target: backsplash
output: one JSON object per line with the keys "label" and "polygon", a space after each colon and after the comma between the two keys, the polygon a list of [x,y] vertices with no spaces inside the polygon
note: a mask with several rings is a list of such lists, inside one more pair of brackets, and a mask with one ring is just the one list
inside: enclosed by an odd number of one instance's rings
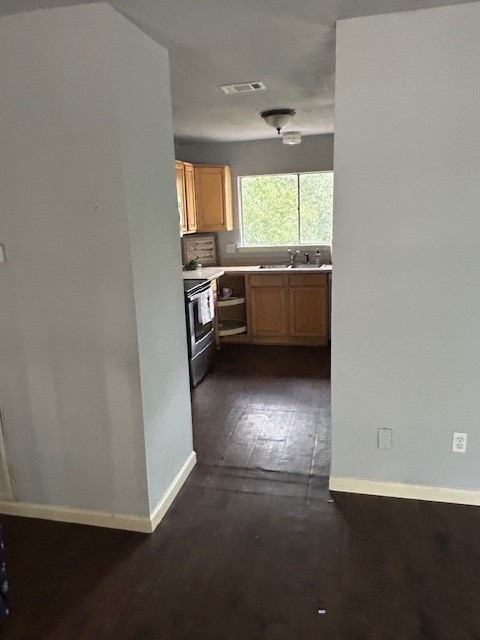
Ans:
{"label": "backsplash", "polygon": [[[277,264],[290,261],[286,249],[282,248],[278,250],[260,251],[246,251],[238,250],[233,254],[225,254],[223,251],[220,256],[220,264],[223,266],[246,265],[265,264]],[[300,251],[299,262],[307,262],[304,253],[308,252],[312,263],[315,261],[316,246],[293,246],[289,247],[294,251]],[[322,264],[331,264],[331,249],[324,247],[320,249]]]}
{"label": "backsplash", "polygon": [[[262,264],[272,264],[287,263],[289,259],[287,252],[287,248],[273,248],[266,250],[251,248],[246,249],[237,247],[235,253],[226,253],[227,244],[233,244],[231,235],[235,232],[223,232],[221,233],[197,234],[191,234],[187,235],[182,238],[182,250],[183,262],[187,261],[185,246],[186,243],[196,239],[201,240],[214,237],[216,238],[216,254],[218,258],[214,263],[223,266],[236,266]],[[306,245],[298,246],[292,245],[288,247],[293,251],[300,251],[299,262],[306,262],[304,253],[308,251],[312,264],[314,261],[317,248],[320,248],[321,258],[322,264],[329,264],[332,262],[331,257],[331,251],[330,247],[314,245]],[[204,264],[213,264],[211,260]],[[225,236],[230,242],[225,243]]]}

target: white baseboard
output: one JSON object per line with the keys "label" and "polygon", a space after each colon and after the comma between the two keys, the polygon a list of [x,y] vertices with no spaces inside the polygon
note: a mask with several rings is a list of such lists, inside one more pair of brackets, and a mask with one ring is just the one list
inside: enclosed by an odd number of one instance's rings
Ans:
{"label": "white baseboard", "polygon": [[474,490],[450,488],[433,486],[380,481],[358,478],[331,476],[329,480],[329,490],[334,491],[388,497],[411,499],[447,503],[480,506],[480,490]]}
{"label": "white baseboard", "polygon": [[196,463],[196,453],[192,452],[183,466],[150,516],[142,516],[112,513],[101,511],[22,502],[0,500],[0,514],[34,518],[103,527],[146,533],[152,533],[163,518]]}
{"label": "white baseboard", "polygon": [[150,514],[150,520],[151,532],[153,532],[161,521],[191,472],[196,464],[196,453],[192,452],[172,482],[164,495]]}
{"label": "white baseboard", "polygon": [[62,506],[10,501],[0,501],[0,514],[33,518],[80,524],[126,530],[139,532],[150,533],[152,529],[150,518],[134,515],[110,513],[102,511],[73,508]]}

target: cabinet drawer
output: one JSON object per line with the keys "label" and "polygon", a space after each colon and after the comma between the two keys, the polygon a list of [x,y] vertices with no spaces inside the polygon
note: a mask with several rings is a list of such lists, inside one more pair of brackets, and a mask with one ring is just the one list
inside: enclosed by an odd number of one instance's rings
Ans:
{"label": "cabinet drawer", "polygon": [[318,286],[327,285],[328,277],[326,274],[306,273],[300,273],[298,274],[289,274],[289,282],[290,286]]}
{"label": "cabinet drawer", "polygon": [[269,274],[263,275],[256,275],[250,276],[250,284],[252,287],[277,286],[281,286],[283,287],[285,283],[284,276],[279,274]]}

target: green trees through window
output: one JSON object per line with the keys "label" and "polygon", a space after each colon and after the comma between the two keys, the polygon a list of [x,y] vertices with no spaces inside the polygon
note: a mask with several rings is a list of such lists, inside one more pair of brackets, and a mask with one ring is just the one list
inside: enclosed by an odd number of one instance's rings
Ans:
{"label": "green trees through window", "polygon": [[244,246],[264,246],[310,244],[331,244],[332,232],[333,197],[333,172],[315,172],[307,173],[241,177],[239,183],[241,202],[242,235]]}

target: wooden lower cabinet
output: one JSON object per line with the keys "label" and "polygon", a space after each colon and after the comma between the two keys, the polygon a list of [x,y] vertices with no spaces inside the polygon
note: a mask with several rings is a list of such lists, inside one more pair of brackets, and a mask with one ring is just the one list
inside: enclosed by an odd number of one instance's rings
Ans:
{"label": "wooden lower cabinet", "polygon": [[260,286],[251,288],[250,298],[252,335],[257,336],[279,337],[287,335],[286,300],[285,288],[276,286]]}
{"label": "wooden lower cabinet", "polygon": [[327,344],[329,331],[328,308],[328,277],[323,274],[301,274],[295,275],[261,274],[247,277],[247,297],[249,316],[249,332],[251,341],[260,344],[282,344],[315,345]]}
{"label": "wooden lower cabinet", "polygon": [[326,287],[316,287],[294,286],[290,287],[289,295],[290,309],[290,335],[298,337],[311,337],[328,338],[328,309],[326,304],[327,298],[327,291]]}

